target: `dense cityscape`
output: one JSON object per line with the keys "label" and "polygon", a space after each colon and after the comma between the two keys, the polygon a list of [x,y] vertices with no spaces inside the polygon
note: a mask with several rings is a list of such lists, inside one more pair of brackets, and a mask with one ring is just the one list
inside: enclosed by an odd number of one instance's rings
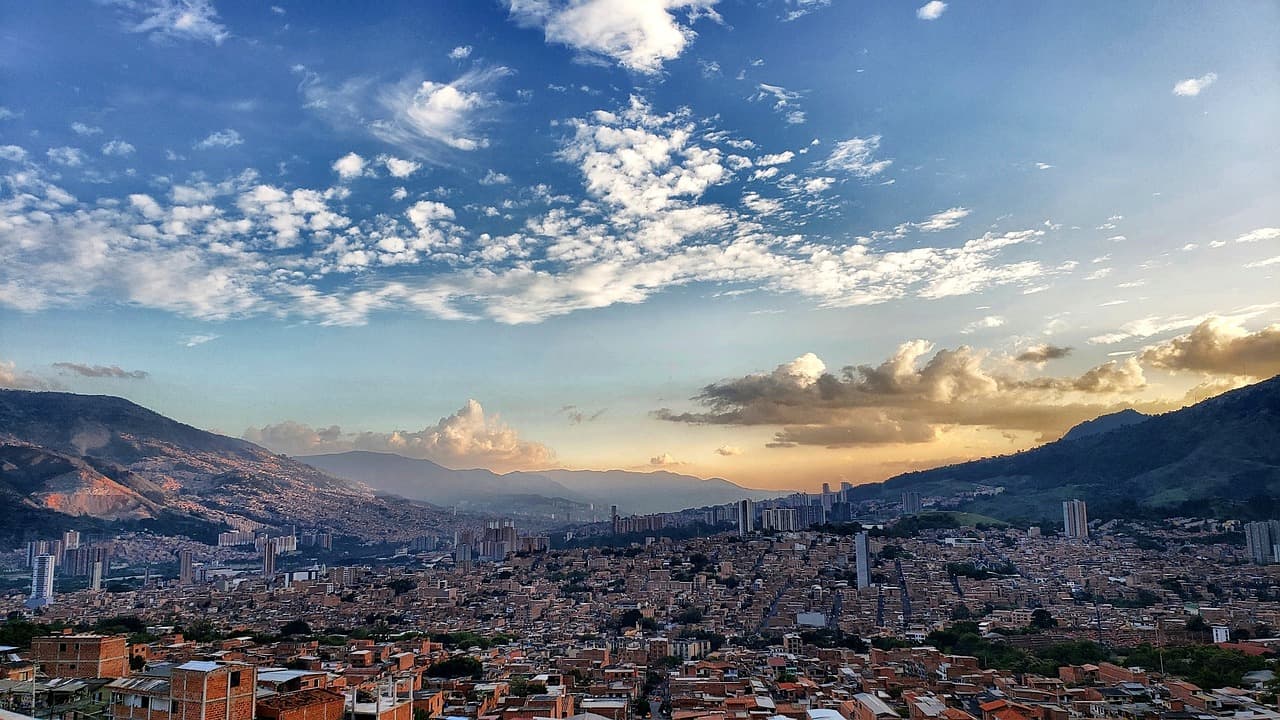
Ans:
{"label": "dense cityscape", "polygon": [[[334,552],[330,534],[225,532],[215,545],[188,543],[167,549],[162,538],[124,537],[90,543],[73,531],[56,540],[38,540],[4,556],[10,575],[30,572],[31,591],[6,595],[0,707],[42,718],[176,718],[385,719],[669,718],[676,720],[785,717],[794,720],[1159,718],[1276,717],[1273,654],[1280,646],[1279,523],[1172,518],[1162,522],[1089,521],[1084,501],[1064,501],[1062,525],[1020,527],[938,508],[955,500],[904,492],[898,504],[845,503],[846,489],[655,516],[615,517],[590,543],[571,547],[573,538],[521,535],[512,521],[494,521],[449,540],[426,538],[341,566],[315,561]],[[676,540],[662,532],[694,523],[708,532]]]}

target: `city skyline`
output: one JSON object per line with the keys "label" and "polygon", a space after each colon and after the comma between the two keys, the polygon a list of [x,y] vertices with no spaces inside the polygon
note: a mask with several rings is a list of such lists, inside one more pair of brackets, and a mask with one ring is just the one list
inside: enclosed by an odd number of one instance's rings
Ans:
{"label": "city skyline", "polygon": [[1273,4],[861,4],[794,0],[756,3],[704,0],[466,3],[427,10],[412,4],[379,6],[377,14],[291,3],[257,6],[159,0],[135,3],[42,3],[10,8],[0,35],[5,91],[0,109],[0,387],[119,395],[185,422],[296,455],[367,448],[495,471],[560,467],[667,470],[779,490],[882,479],[909,470],[1015,451],[1055,439],[1074,424],[1125,408],[1161,413],[1280,372],[1280,221],[1273,130],[1280,125],[1280,8]]}

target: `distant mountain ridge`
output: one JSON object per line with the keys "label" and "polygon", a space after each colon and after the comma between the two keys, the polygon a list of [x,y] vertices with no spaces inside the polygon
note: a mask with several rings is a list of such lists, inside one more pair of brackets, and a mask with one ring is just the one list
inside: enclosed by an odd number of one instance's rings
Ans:
{"label": "distant mountain ridge", "polygon": [[688,508],[727,503],[745,498],[759,499],[777,494],[745,488],[720,478],[703,479],[692,476],[662,471],[651,472],[574,470],[519,471],[502,474],[483,469],[453,470],[428,460],[410,458],[390,453],[353,451],[341,453],[301,456],[296,459],[335,476],[362,483],[381,491],[442,505],[486,503],[496,496],[539,496],[549,499],[558,498],[581,505],[593,505],[598,512],[616,504],[621,512],[642,514],[675,511]]}
{"label": "distant mountain ridge", "polygon": [[1113,413],[1079,423],[1062,436],[1061,440],[1074,440],[1111,431],[1123,427],[1147,421],[1151,416],[1132,409],[1126,409],[1118,412]]}
{"label": "distant mountain ridge", "polygon": [[175,527],[209,533],[247,523],[279,528],[289,525],[316,526],[371,540],[409,538],[447,525],[448,514],[438,509],[379,498],[367,487],[334,477],[243,440],[217,435],[173,420],[121,398],[54,392],[0,390],[0,500],[5,506],[0,536],[12,538],[29,531],[43,532],[75,526],[101,527],[103,522],[127,522],[160,529]]}
{"label": "distant mountain ridge", "polygon": [[1091,517],[1155,517],[1172,515],[1275,518],[1280,507],[1280,376],[1163,415],[1134,417],[1140,413],[1107,416],[1079,426],[1062,439],[1021,453],[900,475],[880,483],[857,486],[856,498],[891,498],[908,489],[942,497],[972,491],[979,486],[1004,488],[998,495],[975,497],[960,508],[1004,519],[1060,520],[1062,500],[1077,498],[1087,501]]}

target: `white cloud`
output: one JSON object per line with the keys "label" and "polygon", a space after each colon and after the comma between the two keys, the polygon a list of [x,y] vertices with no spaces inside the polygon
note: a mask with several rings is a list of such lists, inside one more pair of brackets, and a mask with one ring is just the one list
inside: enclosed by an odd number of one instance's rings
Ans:
{"label": "white cloud", "polygon": [[193,148],[203,150],[217,148],[229,148],[242,144],[244,141],[240,134],[234,129],[227,128],[223,130],[214,132],[194,144]]}
{"label": "white cloud", "polygon": [[415,161],[388,156],[384,156],[383,159],[384,164],[388,171],[393,177],[400,178],[408,177],[419,170],[421,167],[421,163]]}
{"label": "white cloud", "polygon": [[934,214],[921,223],[915,223],[915,227],[924,232],[936,232],[951,229],[958,226],[959,222],[969,215],[971,211],[967,208],[961,207],[954,207]]}
{"label": "white cloud", "polygon": [[432,81],[406,82],[382,90],[378,95],[378,102],[390,115],[389,119],[375,121],[368,126],[376,137],[419,154],[428,154],[435,147],[443,145],[456,150],[471,151],[488,146],[489,140],[478,129],[480,123],[487,120],[486,112],[497,103],[486,89],[495,80],[510,74],[510,70],[501,67],[480,71],[473,71],[450,83]]}
{"label": "white cloud", "polygon": [[821,164],[826,170],[845,172],[861,178],[869,178],[882,172],[892,164],[892,160],[875,160],[874,156],[880,147],[881,136],[855,137],[837,143],[831,155]]}
{"label": "white cloud", "polygon": [[57,385],[17,368],[16,364],[11,361],[0,360],[0,388],[24,390],[51,390],[58,389]]}
{"label": "white cloud", "polygon": [[1210,72],[1198,77],[1185,79],[1175,84],[1172,91],[1174,95],[1185,97],[1192,97],[1197,96],[1205,89],[1214,83],[1218,78],[1216,73]]}
{"label": "white cloud", "polygon": [[364,173],[366,162],[362,157],[354,152],[351,152],[341,157],[332,164],[332,169],[343,179],[349,179],[359,177]]}
{"label": "white cloud", "polygon": [[125,141],[116,139],[108,142],[102,146],[101,151],[103,155],[108,156],[124,157],[133,154],[136,150],[133,145]]}
{"label": "white cloud", "polygon": [[726,457],[738,456],[743,454],[743,451],[740,447],[728,445],[724,445],[717,448],[714,452],[718,455]]}
{"label": "white cloud", "polygon": [[196,347],[220,338],[222,336],[215,334],[194,334],[185,336],[180,340],[179,344],[189,348]]}
{"label": "white cloud", "polygon": [[965,334],[971,334],[979,330],[986,329],[992,329],[1001,327],[1006,323],[1005,318],[994,315],[990,315],[969,323],[960,331]]}
{"label": "white cloud", "polygon": [[27,153],[25,149],[16,145],[2,145],[0,148],[0,159],[6,160],[12,162],[23,162],[27,157]]}
{"label": "white cloud", "polygon": [[50,161],[58,165],[69,167],[77,167],[83,164],[86,158],[82,151],[72,147],[65,146],[49,149],[46,154]]}
{"label": "white cloud", "polygon": [[789,150],[781,153],[771,154],[767,154],[756,159],[754,165],[761,166],[769,166],[789,163],[795,157],[795,153]]}
{"label": "white cloud", "polygon": [[509,184],[511,181],[507,175],[490,169],[485,174],[479,181],[481,185],[496,185]]}
{"label": "white cloud", "polygon": [[196,40],[220,45],[229,35],[226,27],[219,22],[217,13],[211,0],[138,0],[119,4],[131,17],[126,26],[129,31],[148,34],[153,40],[162,41],[180,39]]}
{"label": "white cloud", "polygon": [[924,20],[935,20],[939,18],[947,8],[947,3],[937,0],[933,0],[918,8],[916,13],[918,18]]}
{"label": "white cloud", "polygon": [[1042,162],[1037,162],[1036,167],[1041,170],[1052,169],[1054,166],[1050,164]]}
{"label": "white cloud", "polygon": [[469,399],[457,412],[419,430],[396,430],[389,432],[345,432],[338,426],[315,428],[292,421],[245,430],[244,438],[279,452],[300,455],[361,450],[393,453],[409,457],[428,459],[452,468],[484,467],[500,471],[543,468],[551,464],[555,456],[551,449],[540,443],[523,440],[518,432],[495,415],[487,415],[479,402]]}
{"label": "white cloud", "polygon": [[609,58],[628,70],[648,74],[659,73],[664,62],[678,58],[696,35],[691,26],[700,17],[719,18],[712,9],[718,0],[507,0],[511,17],[523,25],[542,28],[547,42],[566,45],[587,54]]}
{"label": "white cloud", "polygon": [[831,0],[786,0],[787,10],[783,17],[784,22],[793,21],[831,5]]}
{"label": "white cloud", "polygon": [[87,137],[102,133],[102,128],[94,126],[90,126],[84,123],[78,122],[72,122],[70,128],[78,135]]}
{"label": "white cloud", "polygon": [[473,48],[468,45],[464,46],[455,46],[448,54],[448,58],[455,60],[462,60],[468,58],[472,54]]}
{"label": "white cloud", "polygon": [[1254,242],[1275,240],[1280,239],[1280,228],[1270,227],[1263,227],[1247,232],[1235,238],[1235,242],[1240,243],[1250,243]]}

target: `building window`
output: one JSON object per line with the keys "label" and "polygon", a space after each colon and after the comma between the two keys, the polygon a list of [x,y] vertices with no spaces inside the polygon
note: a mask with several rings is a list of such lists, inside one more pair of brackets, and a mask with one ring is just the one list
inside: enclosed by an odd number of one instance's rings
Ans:
{"label": "building window", "polygon": [[67,644],[65,643],[60,643],[59,646],[59,652],[63,652],[67,651]]}
{"label": "building window", "polygon": [[241,683],[241,671],[233,671],[230,675],[230,687],[239,687]]}

